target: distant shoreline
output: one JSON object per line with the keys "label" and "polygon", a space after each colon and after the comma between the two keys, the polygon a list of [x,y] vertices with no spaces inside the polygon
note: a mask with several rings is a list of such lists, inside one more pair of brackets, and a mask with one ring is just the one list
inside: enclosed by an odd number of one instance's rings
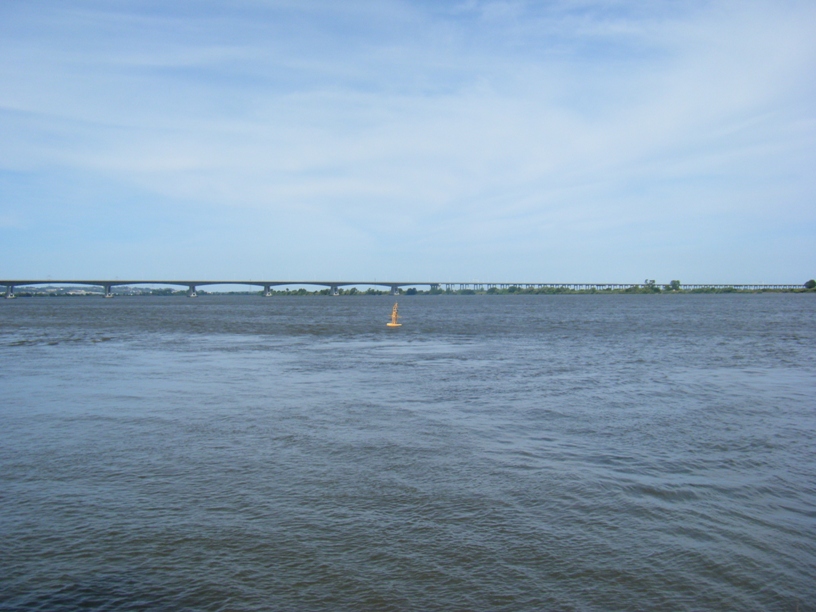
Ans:
{"label": "distant shoreline", "polygon": [[[268,297],[288,297],[317,296],[340,297],[375,296],[389,296],[393,297],[442,295],[444,296],[481,295],[664,295],[731,294],[800,293],[816,293],[816,289],[798,288],[763,289],[739,289],[732,287],[696,287],[692,289],[674,289],[658,286],[641,285],[618,289],[574,289],[567,287],[527,288],[512,286],[507,288],[471,289],[449,289],[421,290],[413,288],[401,289],[396,295],[386,290],[367,289],[363,291],[354,287],[347,289],[339,289],[337,295],[331,295],[329,289],[310,291],[302,288],[295,290],[279,290],[271,291]],[[36,298],[51,297],[74,298],[104,296],[104,291],[91,287],[42,287],[44,288],[15,290],[14,298]],[[112,294],[117,297],[141,297],[145,296],[188,297],[187,290],[165,288],[157,289],[137,288],[122,286],[115,289]],[[231,295],[264,296],[264,291],[239,291],[209,292],[198,289],[197,296],[222,296]]]}

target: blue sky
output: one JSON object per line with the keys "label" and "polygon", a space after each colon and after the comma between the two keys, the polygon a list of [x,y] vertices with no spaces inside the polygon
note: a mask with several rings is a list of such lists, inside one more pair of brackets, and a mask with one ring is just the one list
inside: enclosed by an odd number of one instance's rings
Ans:
{"label": "blue sky", "polygon": [[4,0],[0,13],[0,277],[383,279],[502,282],[669,282],[803,282],[816,274],[816,3],[808,1],[425,1],[63,1]]}

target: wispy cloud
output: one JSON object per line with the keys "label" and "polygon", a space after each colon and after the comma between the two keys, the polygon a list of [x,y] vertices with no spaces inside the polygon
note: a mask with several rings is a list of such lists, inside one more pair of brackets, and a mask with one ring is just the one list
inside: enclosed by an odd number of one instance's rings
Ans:
{"label": "wispy cloud", "polygon": [[[814,262],[795,240],[786,245],[785,233],[816,225],[812,199],[816,117],[813,111],[816,9],[808,2],[603,2],[299,3],[250,1],[234,3],[131,3],[112,10],[110,3],[10,3],[0,8],[0,53],[9,60],[0,65],[0,173],[40,177],[40,196],[26,200],[26,187],[12,178],[3,181],[2,216],[24,210],[33,227],[48,228],[56,206],[77,219],[97,217],[100,205],[116,212],[105,223],[168,224],[199,235],[184,247],[206,276],[215,264],[228,276],[253,265],[257,276],[265,272],[245,238],[267,227],[270,239],[259,253],[289,263],[285,275],[318,274],[329,257],[342,275],[472,276],[637,279],[678,270],[702,280],[751,281],[757,266],[777,265],[780,280],[798,280]],[[105,252],[127,273],[130,251],[96,240],[94,222],[66,248]],[[707,254],[708,267],[686,264],[686,251],[669,239],[643,259],[644,246],[668,229],[683,232],[686,243]],[[775,218],[773,253],[758,253],[746,236],[767,226]],[[135,215],[128,211],[145,198],[163,204]],[[19,265],[19,273],[60,273],[57,261],[46,271]],[[67,177],[59,194],[46,195],[56,176]],[[743,250],[743,258],[724,257],[722,245]],[[223,250],[212,253],[214,235]]]}

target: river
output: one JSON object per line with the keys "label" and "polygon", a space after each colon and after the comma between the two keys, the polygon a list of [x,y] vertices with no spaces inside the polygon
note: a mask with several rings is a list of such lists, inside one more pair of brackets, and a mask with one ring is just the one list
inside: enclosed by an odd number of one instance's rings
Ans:
{"label": "river", "polygon": [[0,304],[0,610],[147,609],[246,610],[816,610],[816,301],[811,294],[400,296],[403,328],[386,328],[394,298],[386,296],[260,297],[255,296],[18,298]]}

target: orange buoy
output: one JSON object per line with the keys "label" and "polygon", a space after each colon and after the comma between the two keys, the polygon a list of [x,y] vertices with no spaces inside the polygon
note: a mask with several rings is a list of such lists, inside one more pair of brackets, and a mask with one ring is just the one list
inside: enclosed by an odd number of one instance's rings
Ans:
{"label": "orange buoy", "polygon": [[398,316],[398,303],[395,303],[392,312],[391,317],[391,321],[387,323],[387,327],[398,327],[403,324],[398,323],[399,314]]}

